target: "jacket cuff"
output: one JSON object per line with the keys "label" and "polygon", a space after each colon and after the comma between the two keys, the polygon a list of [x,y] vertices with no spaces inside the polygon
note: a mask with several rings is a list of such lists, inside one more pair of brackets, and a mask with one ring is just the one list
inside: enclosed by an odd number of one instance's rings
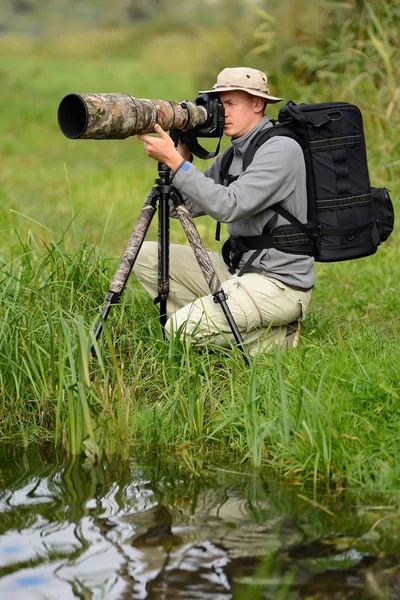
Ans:
{"label": "jacket cuff", "polygon": [[171,173],[170,180],[172,182],[178,172],[183,171],[181,172],[186,172],[190,169],[191,165],[187,160],[182,160],[182,161],[176,170]]}

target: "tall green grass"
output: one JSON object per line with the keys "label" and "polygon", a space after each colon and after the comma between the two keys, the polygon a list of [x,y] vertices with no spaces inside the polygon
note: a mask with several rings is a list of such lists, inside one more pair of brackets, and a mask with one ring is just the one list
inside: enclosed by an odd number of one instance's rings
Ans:
{"label": "tall green grass", "polygon": [[[400,307],[396,264],[400,261],[397,229],[376,255],[356,261],[317,266],[317,281],[299,350],[258,355],[248,368],[237,350],[225,352],[210,348],[200,353],[180,340],[164,341],[159,324],[157,309],[131,278],[120,305],[113,308],[97,348],[97,359],[91,358],[92,330],[127,239],[157,172],[138,141],[72,141],[62,137],[56,123],[56,109],[63,95],[72,91],[126,91],[138,97],[181,99],[195,97],[199,75],[214,77],[219,55],[214,54],[215,65],[204,58],[193,65],[187,61],[188,50],[199,52],[206,37],[219,45],[211,27],[190,38],[147,24],[148,39],[135,39],[134,30],[79,33],[74,40],[61,36],[53,53],[51,39],[0,38],[0,71],[5,93],[0,96],[0,199],[0,436],[21,443],[49,439],[72,455],[84,452],[92,463],[104,454],[127,456],[135,444],[178,452],[186,467],[199,475],[205,457],[231,455],[258,468],[267,465],[295,483],[305,481],[339,489],[344,485],[393,491],[399,483],[399,329],[397,317]],[[400,165],[398,161],[398,32],[382,3],[367,4],[361,9],[348,2],[340,18],[338,2],[320,17],[326,35],[303,19],[297,31],[277,37],[284,15],[276,2],[258,15],[258,39],[250,44],[255,27],[248,31],[241,61],[265,68],[272,63],[272,82],[296,101],[348,100],[358,103],[364,112],[372,183],[389,187],[398,208]],[[213,222],[201,217],[198,226],[206,246],[216,249]],[[172,222],[171,241],[185,241],[179,224]],[[249,55],[267,33],[275,43]],[[167,64],[160,53],[163,47],[171,50]],[[294,2],[285,1],[286,10],[297,10]],[[341,40],[341,57],[335,51],[337,38]],[[282,60],[273,62],[277,47]],[[148,234],[155,240],[156,223]]]}
{"label": "tall green grass", "polygon": [[301,346],[296,352],[260,354],[248,368],[237,350],[225,353],[196,352],[193,348],[176,340],[163,341],[158,321],[158,311],[136,285],[130,285],[121,305],[113,308],[103,336],[97,347],[98,359],[91,358],[90,347],[94,341],[92,330],[112,273],[105,257],[95,248],[84,242],[73,251],[66,250],[63,241],[42,246],[31,233],[21,244],[20,255],[3,268],[1,299],[0,374],[1,397],[0,418],[2,439],[33,440],[52,439],[73,455],[84,451],[93,463],[103,454],[128,453],[132,445],[165,448],[185,447],[184,458],[194,469],[199,456],[228,452],[256,467],[267,464],[286,476],[337,487],[347,484],[388,490],[399,482],[398,425],[400,414],[398,404],[398,366],[400,359],[397,330],[383,332],[382,325],[375,323],[362,327],[351,322],[335,328],[320,316],[309,323]]}

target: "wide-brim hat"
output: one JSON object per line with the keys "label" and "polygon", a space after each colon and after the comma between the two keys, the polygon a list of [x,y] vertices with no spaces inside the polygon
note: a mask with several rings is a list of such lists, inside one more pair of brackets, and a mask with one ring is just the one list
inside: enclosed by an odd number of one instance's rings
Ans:
{"label": "wide-brim hat", "polygon": [[200,91],[197,93],[217,93],[238,90],[246,92],[252,95],[261,97],[265,99],[270,103],[274,103],[282,101],[283,99],[270,95],[267,85],[268,79],[266,74],[256,69],[243,67],[236,67],[234,68],[226,68],[220,72],[216,82],[211,90]]}

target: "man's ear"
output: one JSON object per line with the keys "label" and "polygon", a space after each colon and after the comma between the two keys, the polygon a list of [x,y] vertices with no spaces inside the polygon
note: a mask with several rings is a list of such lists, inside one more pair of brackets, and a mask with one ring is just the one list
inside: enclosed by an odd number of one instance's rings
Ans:
{"label": "man's ear", "polygon": [[265,100],[262,98],[258,96],[254,96],[253,107],[254,105],[254,111],[257,113],[264,112],[265,106]]}

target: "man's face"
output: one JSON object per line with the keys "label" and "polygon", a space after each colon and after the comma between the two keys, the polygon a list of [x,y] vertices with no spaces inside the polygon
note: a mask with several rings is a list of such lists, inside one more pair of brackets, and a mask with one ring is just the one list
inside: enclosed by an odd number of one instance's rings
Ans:
{"label": "man's face", "polygon": [[254,96],[242,91],[234,90],[235,91],[220,92],[219,95],[220,100],[224,107],[225,111],[225,120],[224,131],[227,136],[234,138],[240,137],[250,131],[260,120],[263,116],[264,112],[264,102],[262,98]]}

